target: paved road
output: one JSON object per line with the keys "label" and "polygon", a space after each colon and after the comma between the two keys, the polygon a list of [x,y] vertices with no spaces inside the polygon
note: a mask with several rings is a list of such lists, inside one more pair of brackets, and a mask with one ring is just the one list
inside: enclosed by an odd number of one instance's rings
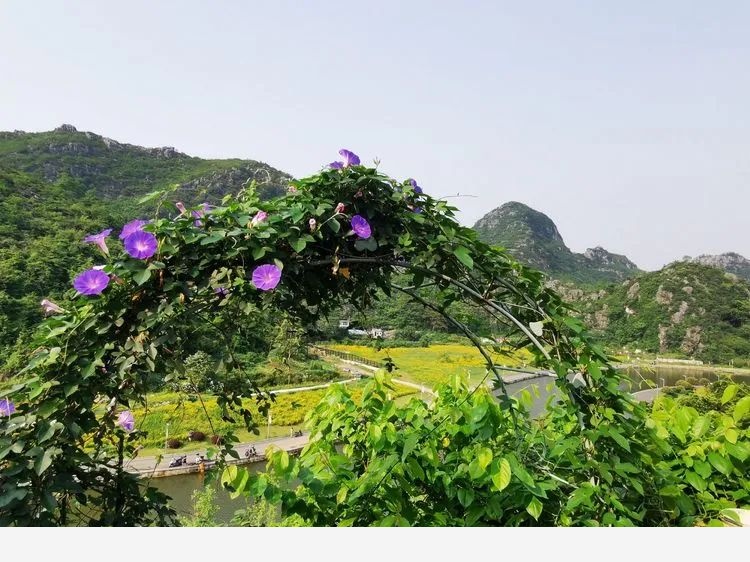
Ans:
{"label": "paved road", "polygon": [[[205,451],[196,450],[188,453],[170,453],[162,458],[156,457],[146,457],[133,459],[125,464],[126,471],[142,473],[145,477],[150,473],[162,471],[162,470],[180,472],[178,469],[183,468],[184,470],[185,466],[174,469],[169,469],[168,465],[171,460],[187,454],[189,466],[194,466],[195,470],[197,467],[192,464],[198,452],[205,455]],[[302,436],[294,437],[275,438],[249,443],[238,444],[235,449],[239,454],[241,459],[244,459],[244,453],[249,447],[254,446],[259,456],[262,458],[267,448],[274,446],[288,451],[300,449],[306,445],[309,439],[309,434],[303,434]],[[227,456],[227,460],[234,458]]]}

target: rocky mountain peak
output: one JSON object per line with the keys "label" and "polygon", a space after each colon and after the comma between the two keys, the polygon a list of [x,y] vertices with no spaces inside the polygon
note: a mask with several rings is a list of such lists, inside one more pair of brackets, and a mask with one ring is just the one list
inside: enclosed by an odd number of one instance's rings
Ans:
{"label": "rocky mountain peak", "polygon": [[522,203],[513,201],[504,204],[486,214],[474,226],[481,239],[488,243],[502,246],[523,263],[541,270],[558,279],[587,283],[621,281],[639,271],[636,265],[624,256],[611,253],[599,246],[588,249],[584,254],[573,253],[566,245],[555,224],[550,217]]}

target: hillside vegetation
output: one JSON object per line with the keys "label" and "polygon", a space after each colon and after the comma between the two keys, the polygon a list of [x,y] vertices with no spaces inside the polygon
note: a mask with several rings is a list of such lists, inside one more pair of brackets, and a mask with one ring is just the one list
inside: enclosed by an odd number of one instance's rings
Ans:
{"label": "hillside vegetation", "polygon": [[41,298],[51,298],[63,302],[62,295],[69,288],[71,274],[94,262],[96,255],[92,249],[82,244],[83,234],[98,231],[107,225],[122,224],[125,216],[121,205],[104,202],[70,177],[61,177],[54,183],[46,183],[27,174],[0,167],[0,358],[2,350],[24,336],[42,317],[40,303]]}
{"label": "hillside vegetation", "polygon": [[567,291],[566,295],[582,312],[586,321],[604,341],[615,346],[626,346],[656,353],[674,353],[712,362],[734,362],[736,366],[750,365],[750,283],[720,269],[693,263],[677,262],[657,272],[647,273],[607,289],[588,293],[579,290]]}

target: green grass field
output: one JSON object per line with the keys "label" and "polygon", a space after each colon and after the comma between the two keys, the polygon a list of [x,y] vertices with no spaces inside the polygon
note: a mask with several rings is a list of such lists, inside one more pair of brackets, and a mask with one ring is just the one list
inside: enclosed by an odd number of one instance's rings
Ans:
{"label": "green grass field", "polygon": [[[330,345],[326,347],[376,361],[381,361],[390,356],[399,369],[393,373],[395,377],[432,387],[447,381],[451,375],[468,373],[472,384],[480,382],[485,375],[485,360],[474,346],[459,344],[442,344],[425,347],[412,347],[383,349],[379,351],[369,346],[345,345]],[[497,364],[517,367],[531,363],[532,355],[523,350],[509,355],[494,354],[493,359]]]}

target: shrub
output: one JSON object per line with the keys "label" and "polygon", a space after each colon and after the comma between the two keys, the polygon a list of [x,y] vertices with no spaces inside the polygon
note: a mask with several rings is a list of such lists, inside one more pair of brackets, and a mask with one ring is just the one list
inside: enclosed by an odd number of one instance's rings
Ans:
{"label": "shrub", "polygon": [[200,442],[201,441],[205,441],[206,437],[205,433],[201,432],[202,431],[197,431],[193,430],[195,431],[190,431],[188,436],[188,440]]}
{"label": "shrub", "polygon": [[213,435],[211,438],[211,443],[215,445],[222,445],[224,441],[222,437],[218,435]]}
{"label": "shrub", "polygon": [[182,446],[182,442],[178,439],[177,439],[172,438],[167,440],[166,445],[168,449],[177,449],[181,447]]}

